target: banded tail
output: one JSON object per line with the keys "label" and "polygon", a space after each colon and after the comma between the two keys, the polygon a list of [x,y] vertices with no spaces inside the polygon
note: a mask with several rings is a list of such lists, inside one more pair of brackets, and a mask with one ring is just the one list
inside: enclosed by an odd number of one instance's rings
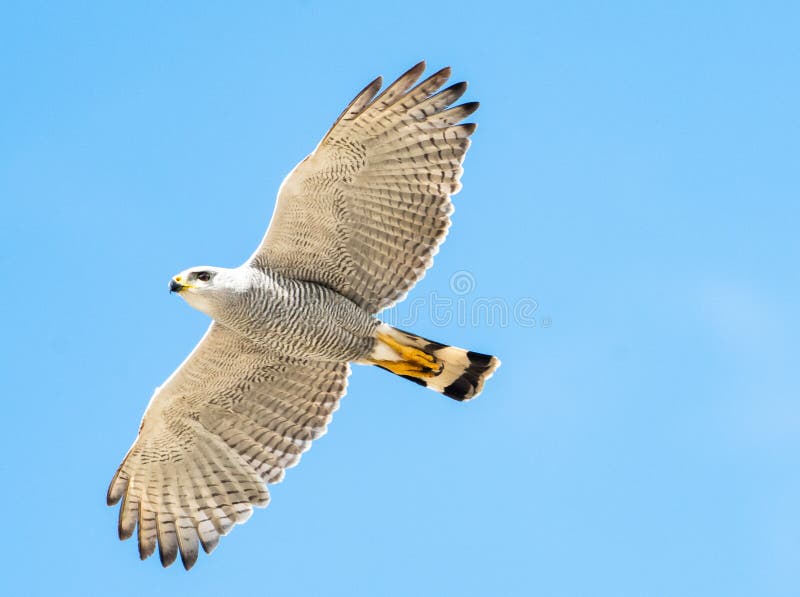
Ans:
{"label": "banded tail", "polygon": [[376,346],[365,362],[382,368],[459,401],[465,401],[474,398],[482,391],[484,383],[501,363],[497,357],[442,344],[392,327],[384,323],[379,326],[376,333]]}

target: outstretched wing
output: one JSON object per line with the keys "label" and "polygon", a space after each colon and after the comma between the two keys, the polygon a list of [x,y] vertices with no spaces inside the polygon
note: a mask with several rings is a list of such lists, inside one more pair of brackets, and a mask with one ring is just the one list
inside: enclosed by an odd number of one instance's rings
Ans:
{"label": "outstretched wing", "polygon": [[266,506],[270,498],[265,484],[281,481],[285,469],[296,464],[313,440],[321,436],[346,389],[348,363],[301,361],[265,356],[263,348],[217,324],[213,323],[199,344],[181,366],[155,393],[144,415],[139,434],[111,482],[106,500],[110,506],[122,499],[119,515],[119,538],[128,539],[138,525],[138,542],[141,559],[151,556],[157,544],[162,565],[172,565],[179,552],[184,566],[189,569],[197,560],[199,543],[208,554],[233,525],[248,520],[254,506]]}
{"label": "outstretched wing", "polygon": [[289,277],[322,283],[340,292],[373,314],[401,299],[425,273],[447,231],[452,210],[450,196],[460,189],[461,166],[475,124],[458,124],[478,108],[477,102],[450,107],[466,91],[466,83],[461,82],[439,91],[450,75],[450,68],[443,69],[412,88],[425,69],[424,62],[412,68],[376,97],[382,85],[381,77],[369,84],[348,106],[312,154],[299,164],[282,183],[271,224],[259,248],[250,259],[251,266],[274,269]]}

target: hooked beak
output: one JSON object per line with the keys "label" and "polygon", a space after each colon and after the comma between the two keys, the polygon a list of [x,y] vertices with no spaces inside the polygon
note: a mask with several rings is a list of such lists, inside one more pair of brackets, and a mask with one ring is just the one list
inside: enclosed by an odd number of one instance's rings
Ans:
{"label": "hooked beak", "polygon": [[169,289],[170,293],[174,292],[178,292],[179,293],[187,287],[174,279],[172,279],[169,284]]}

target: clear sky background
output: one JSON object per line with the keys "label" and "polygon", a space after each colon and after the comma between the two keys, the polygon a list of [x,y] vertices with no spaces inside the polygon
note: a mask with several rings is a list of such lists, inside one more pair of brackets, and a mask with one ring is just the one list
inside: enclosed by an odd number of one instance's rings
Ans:
{"label": "clear sky background", "polygon": [[[3,310],[0,587],[2,595],[314,595],[785,596],[800,594],[800,388],[798,365],[800,98],[800,11],[793,2],[581,2],[225,3],[58,3],[5,1],[0,6],[0,259]],[[501,356],[504,364],[477,401],[461,405],[378,370],[357,368],[329,431],[273,491],[273,503],[236,530],[190,572],[138,560],[135,544],[116,539],[116,510],[105,506],[106,485],[132,440],[152,390],[179,364],[207,327],[207,318],[166,292],[170,276],[194,264],[238,265],[250,254],[265,229],[281,179],[314,146],[352,96],[377,73],[392,78],[422,58],[471,82],[465,99],[482,101],[450,235],[429,275],[391,316],[430,338]]]}

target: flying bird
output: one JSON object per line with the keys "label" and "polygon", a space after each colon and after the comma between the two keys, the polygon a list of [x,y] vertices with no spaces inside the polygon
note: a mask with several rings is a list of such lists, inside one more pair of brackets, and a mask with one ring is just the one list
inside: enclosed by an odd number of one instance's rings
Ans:
{"label": "flying bird", "polygon": [[426,68],[421,61],[383,90],[380,76],[370,83],[353,99],[316,148],[282,182],[270,225],[259,247],[242,266],[231,268],[205,266],[189,268],[171,278],[168,289],[213,319],[203,338],[177,370],[155,391],[141,421],[138,436],[109,484],[107,504],[120,502],[118,531],[121,539],[130,538],[138,526],[138,550],[143,560],[158,550],[163,567],[173,564],[179,553],[187,571],[196,562],[200,546],[209,554],[234,525],[248,520],[254,508],[266,506],[270,498],[266,485],[278,482],[325,429],[345,392],[350,362],[377,366],[461,402],[476,397],[499,363],[498,358],[438,343],[382,323],[375,315],[404,297],[430,266],[450,224],[451,196],[460,190],[461,166],[476,124],[460,123],[478,108],[477,101],[452,106],[467,90],[464,81],[442,89],[451,74],[447,67],[415,85]]}

